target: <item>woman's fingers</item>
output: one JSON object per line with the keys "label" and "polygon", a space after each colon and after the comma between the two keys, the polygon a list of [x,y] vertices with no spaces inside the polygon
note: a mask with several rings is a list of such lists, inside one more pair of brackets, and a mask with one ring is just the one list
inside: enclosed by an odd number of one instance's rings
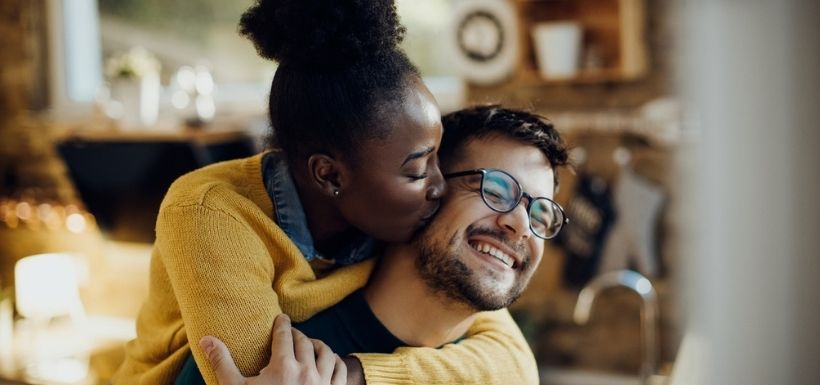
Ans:
{"label": "woman's fingers", "polygon": [[331,385],[347,385],[347,367],[344,362],[338,355],[334,354],[335,359],[334,362],[334,368],[331,379]]}
{"label": "woman's fingers", "polygon": [[215,372],[220,385],[240,385],[245,383],[246,379],[242,376],[233,360],[227,347],[222,341],[214,337],[206,336],[199,341],[200,348],[204,351],[208,361]]}
{"label": "woman's fingers", "polygon": [[337,355],[322,341],[315,339],[310,339],[313,345],[313,349],[315,353],[316,368],[323,384],[329,384],[333,375]]}

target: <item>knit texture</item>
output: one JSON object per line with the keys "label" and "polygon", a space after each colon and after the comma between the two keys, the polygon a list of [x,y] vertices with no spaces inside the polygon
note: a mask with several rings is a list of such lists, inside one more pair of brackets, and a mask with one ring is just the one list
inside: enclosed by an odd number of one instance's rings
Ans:
{"label": "knit texture", "polygon": [[396,384],[426,384],[433,385],[456,384],[491,384],[500,385],[523,384],[539,384],[537,365],[529,346],[507,310],[481,313],[466,334],[466,338],[457,343],[448,344],[438,349],[430,348],[408,347],[399,348],[392,354],[353,354],[361,361],[364,368],[367,385]]}
{"label": "knit texture", "polygon": [[[373,259],[338,268],[317,279],[308,263],[288,237],[273,221],[273,206],[263,185],[260,156],[215,164],[185,175],[172,185],[160,208],[150,269],[149,296],[137,318],[137,338],[126,345],[126,359],[111,381],[116,385],[141,384],[172,384],[191,351],[208,385],[217,385],[216,378],[197,343],[204,335],[213,335],[225,342],[244,376],[254,376],[266,365],[270,356],[271,329],[276,315],[286,313],[297,323],[336,303],[365,284],[374,266]],[[483,314],[470,330],[468,338],[440,349],[403,348],[392,354],[357,354],[363,365],[368,385],[395,384],[538,384],[537,369],[531,352],[519,330],[506,311]]]}

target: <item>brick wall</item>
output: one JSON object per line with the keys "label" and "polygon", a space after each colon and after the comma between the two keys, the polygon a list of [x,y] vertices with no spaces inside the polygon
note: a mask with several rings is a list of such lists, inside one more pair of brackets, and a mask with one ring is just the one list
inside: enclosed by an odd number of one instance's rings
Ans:
{"label": "brick wall", "polygon": [[52,137],[52,125],[36,117],[36,113],[47,105],[47,80],[46,71],[47,43],[45,39],[47,26],[44,0],[3,0],[0,4],[0,93],[0,196],[19,197],[26,194],[37,199],[53,200],[69,203],[75,200],[74,191],[65,174],[65,169],[54,151]]}
{"label": "brick wall", "polygon": [[[0,84],[0,202],[7,206],[24,200],[31,208],[45,202],[54,205],[77,203],[76,195],[62,162],[55,152],[52,136],[53,125],[35,115],[46,106],[46,68],[47,45],[45,40],[46,30],[46,14],[43,0],[1,0],[0,5]],[[85,250],[89,240],[95,242],[93,231],[75,235],[65,229],[47,229],[30,222],[0,219],[0,286],[11,285],[14,263],[21,257],[37,253],[55,251]],[[3,207],[4,214],[11,211]]]}

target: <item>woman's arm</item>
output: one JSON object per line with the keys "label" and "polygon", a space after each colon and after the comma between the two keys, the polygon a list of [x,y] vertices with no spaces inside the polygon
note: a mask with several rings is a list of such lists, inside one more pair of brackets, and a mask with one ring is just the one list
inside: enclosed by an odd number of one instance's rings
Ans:
{"label": "woman's arm", "polygon": [[284,314],[277,317],[272,331],[271,348],[271,357],[267,366],[255,377],[245,378],[238,370],[226,346],[220,340],[210,336],[203,337],[199,344],[204,351],[210,365],[214,370],[220,385],[347,385],[347,375],[345,363],[321,341],[309,338],[291,326],[289,318]]}
{"label": "woman's arm", "polygon": [[166,274],[179,308],[187,339],[198,366],[206,369],[201,372],[207,384],[217,385],[216,376],[206,363],[204,354],[196,342],[206,335],[217,336],[230,348],[241,372],[246,375],[256,374],[269,361],[271,330],[275,317],[282,313],[276,293],[272,289],[274,266],[268,247],[251,227],[224,212],[201,205],[168,206],[160,212],[157,227],[156,251],[163,269],[159,274]]}
{"label": "woman's arm", "polygon": [[[468,337],[457,343],[449,344],[439,349],[429,348],[400,348],[392,354],[353,354],[365,365],[366,385],[397,384],[497,384],[501,385],[516,384],[529,384],[536,385],[539,381],[536,363],[530,349],[506,309],[494,312],[482,313],[468,332]],[[217,368],[221,385],[245,384],[251,378],[243,378],[235,374],[228,375],[219,373],[236,373],[236,368],[225,345],[218,345],[223,348],[211,350],[207,357],[212,367]],[[280,364],[272,357],[265,370]],[[349,372],[347,385],[358,385],[360,381],[352,381]],[[346,360],[348,372],[356,367]]]}
{"label": "woman's arm", "polygon": [[[198,341],[207,334],[222,339],[233,353],[237,365],[243,375],[255,375],[269,362],[270,333],[274,318],[283,312],[271,285],[274,275],[293,267],[293,250],[277,245],[287,240],[265,240],[246,223],[222,211],[200,205],[170,206],[161,211],[157,231],[157,252],[160,256],[160,274],[167,274],[177,301],[188,341]],[[392,354],[355,354],[362,364],[368,385],[399,383],[436,384],[537,384],[537,369],[532,353],[518,328],[506,310],[482,313],[462,341],[439,349],[421,348],[401,348]],[[218,384],[201,348],[192,342],[191,349],[208,385]]]}
{"label": "woman's arm", "polygon": [[466,338],[456,343],[448,344],[438,349],[405,347],[397,349],[393,354],[376,354],[358,353],[354,354],[360,361],[363,367],[367,385],[400,384],[525,384],[537,385],[539,381],[537,366],[532,352],[518,327],[507,310],[481,313],[467,333]]}

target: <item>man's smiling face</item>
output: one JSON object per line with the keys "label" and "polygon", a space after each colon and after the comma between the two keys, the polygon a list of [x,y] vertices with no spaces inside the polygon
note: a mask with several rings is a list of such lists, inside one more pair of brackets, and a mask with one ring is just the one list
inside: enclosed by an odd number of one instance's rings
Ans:
{"label": "man's smiling face", "polygon": [[[415,264],[422,277],[432,289],[458,302],[466,304],[479,311],[492,310],[507,307],[520,296],[541,259],[544,249],[544,240],[535,236],[530,229],[527,211],[528,200],[524,198],[510,213],[499,213],[487,207],[480,195],[481,174],[448,179],[448,192],[442,201],[441,211],[415,242],[420,254]],[[446,173],[483,168],[500,169],[512,175],[529,195],[552,198],[554,189],[554,175],[548,159],[538,147],[501,135],[493,135],[485,138],[475,139],[465,144],[460,157],[447,166]]]}

